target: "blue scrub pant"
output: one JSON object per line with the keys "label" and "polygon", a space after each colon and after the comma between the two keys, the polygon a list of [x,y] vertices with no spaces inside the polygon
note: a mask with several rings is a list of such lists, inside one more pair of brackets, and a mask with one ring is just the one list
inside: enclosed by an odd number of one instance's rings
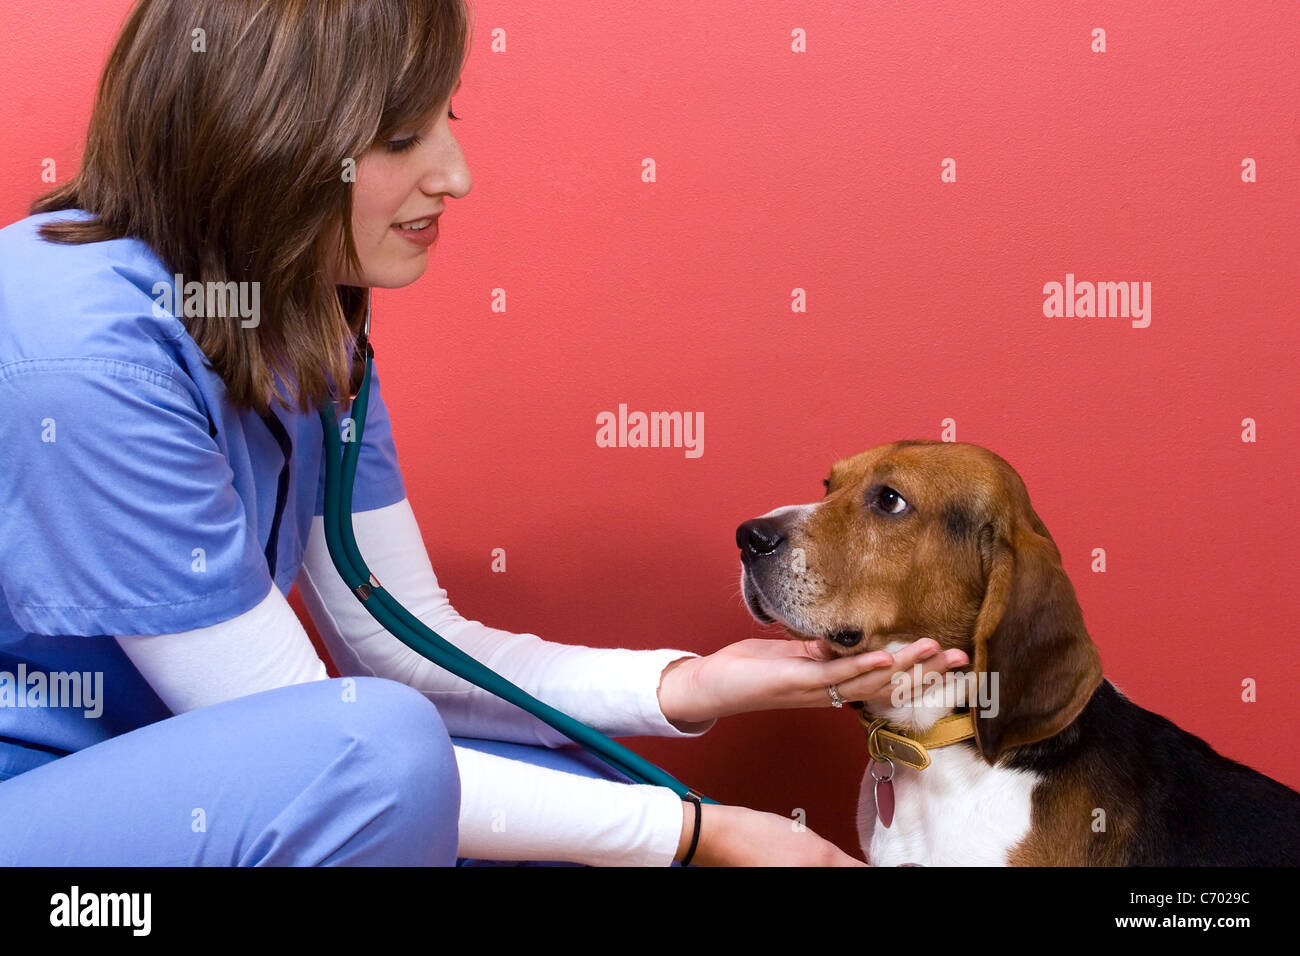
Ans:
{"label": "blue scrub pant", "polygon": [[580,775],[632,782],[574,745],[557,749],[449,736],[433,703],[407,685],[375,677],[322,680],[274,689],[161,720],[50,761],[0,783],[0,865],[101,866],[528,865],[456,858],[460,785],[452,743]]}

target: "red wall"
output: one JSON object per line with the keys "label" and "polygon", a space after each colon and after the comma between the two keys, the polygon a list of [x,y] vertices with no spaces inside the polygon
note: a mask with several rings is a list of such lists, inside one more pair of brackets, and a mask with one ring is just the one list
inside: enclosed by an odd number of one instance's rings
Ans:
{"label": "red wall", "polygon": [[[425,278],[401,291],[376,291],[376,346],[408,488],[441,580],[462,615],[561,642],[702,652],[760,634],[739,599],[736,525],[779,505],[817,500],[832,461],[897,438],[939,438],[942,420],[955,419],[957,439],[990,447],[1017,468],[1062,552],[1108,676],[1133,699],[1292,787],[1300,787],[1295,610],[1297,511],[1296,357],[1300,21],[1293,0],[1179,4],[897,3],[796,6],[720,0],[646,7],[571,0],[559,18],[534,5],[479,1],[474,50],[454,107],[476,187],[464,201],[450,200]],[[865,750],[853,719],[829,708],[732,716],[699,740],[632,739],[632,747],[712,797],[787,814],[804,807],[810,827],[857,854],[852,818]],[[82,0],[75,26],[59,4],[10,0],[0,46],[0,222],[17,220],[40,191],[40,160],[54,156],[64,179],[77,165],[97,75],[128,2]],[[628,408],[705,413],[704,456],[688,459],[680,448],[597,448],[595,415]],[[1043,316],[1044,283],[1075,280],[1151,282],[1152,322]],[[490,572],[491,549],[506,548],[509,572]],[[792,289],[807,290],[807,313],[790,311]],[[1107,572],[1090,571],[1092,548],[1106,549]],[[642,158],[656,160],[657,182],[641,182]],[[807,53],[791,52],[793,29],[807,31]],[[495,288],[506,289],[508,312],[490,311]],[[1243,679],[1257,681],[1257,703],[1241,701]],[[1242,442],[1242,419],[1256,421],[1258,441]],[[941,182],[941,163],[956,160],[957,182]],[[1106,53],[1090,50],[1093,29],[1105,29]],[[1242,182],[1245,157],[1256,163],[1258,182]],[[495,29],[505,30],[506,51],[491,50]]]}

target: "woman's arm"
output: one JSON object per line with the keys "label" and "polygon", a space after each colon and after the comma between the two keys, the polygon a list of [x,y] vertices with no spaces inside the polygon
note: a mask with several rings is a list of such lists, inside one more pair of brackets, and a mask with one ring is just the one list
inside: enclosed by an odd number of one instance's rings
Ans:
{"label": "woman's arm", "polygon": [[265,598],[250,610],[222,623],[173,634],[119,636],[115,639],[130,660],[174,715],[269,689],[328,678],[328,673],[292,608],[274,584]]}
{"label": "woman's arm", "polygon": [[[457,746],[455,750],[461,785],[458,856],[499,860],[558,860],[608,866],[668,866],[678,852],[685,806],[670,789],[646,785],[630,785],[569,774]],[[327,678],[326,670],[291,606],[274,586],[264,600],[249,611],[223,623],[175,634],[120,636],[115,640],[167,706],[176,714],[277,687]]]}
{"label": "woman's arm", "polygon": [[599,866],[668,866],[681,856],[681,835],[687,813],[693,826],[693,810],[668,788],[585,777],[459,746],[454,748],[461,775],[458,856],[470,858],[519,861],[564,861]]}
{"label": "woman's arm", "polygon": [[[699,656],[684,650],[639,650],[568,645],[545,641],[536,635],[512,633],[463,618],[449,603],[446,590],[439,586],[410,503],[404,499],[390,506],[356,513],[353,519],[358,548],[385,590],[436,633],[542,701],[611,736],[650,735],[680,737],[700,736],[715,722],[675,725],[663,714],[658,693],[662,673],[672,661]],[[412,685],[436,703],[451,734],[555,747],[570,742],[566,736],[512,704],[453,675],[419,655],[382,628],[343,583],[329,555],[322,518],[315,517],[296,584],[339,673],[386,677]]]}

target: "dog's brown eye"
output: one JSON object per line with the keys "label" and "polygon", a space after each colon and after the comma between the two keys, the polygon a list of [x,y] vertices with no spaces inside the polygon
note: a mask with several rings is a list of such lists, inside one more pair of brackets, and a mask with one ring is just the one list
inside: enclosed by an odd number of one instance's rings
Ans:
{"label": "dog's brown eye", "polygon": [[823,484],[825,487],[827,493],[829,493],[829,486],[830,482],[828,477],[823,479]]}
{"label": "dog's brown eye", "polygon": [[907,503],[897,491],[886,486],[880,488],[875,499],[875,503],[880,510],[887,514],[895,515],[900,514],[907,509]]}

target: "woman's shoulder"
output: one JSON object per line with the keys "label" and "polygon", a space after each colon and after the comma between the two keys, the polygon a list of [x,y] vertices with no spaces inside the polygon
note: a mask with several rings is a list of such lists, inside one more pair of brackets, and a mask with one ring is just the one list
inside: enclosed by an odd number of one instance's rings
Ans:
{"label": "woman's shoulder", "polygon": [[79,358],[143,363],[161,370],[172,366],[179,338],[187,334],[181,321],[157,305],[161,297],[154,287],[171,282],[166,268],[145,242],[130,238],[78,244],[52,242],[41,237],[38,230],[44,223],[89,217],[84,210],[67,210],[31,215],[0,229],[0,370],[17,363],[64,361]]}
{"label": "woman's shoulder", "polygon": [[167,271],[148,245],[139,239],[125,238],[78,244],[52,241],[40,236],[39,229],[48,224],[67,221],[79,221],[91,218],[91,214],[82,209],[68,209],[30,215],[0,228],[0,273],[8,277],[21,275],[24,269],[38,268],[42,275],[51,270],[63,270],[126,263],[165,275]]}

